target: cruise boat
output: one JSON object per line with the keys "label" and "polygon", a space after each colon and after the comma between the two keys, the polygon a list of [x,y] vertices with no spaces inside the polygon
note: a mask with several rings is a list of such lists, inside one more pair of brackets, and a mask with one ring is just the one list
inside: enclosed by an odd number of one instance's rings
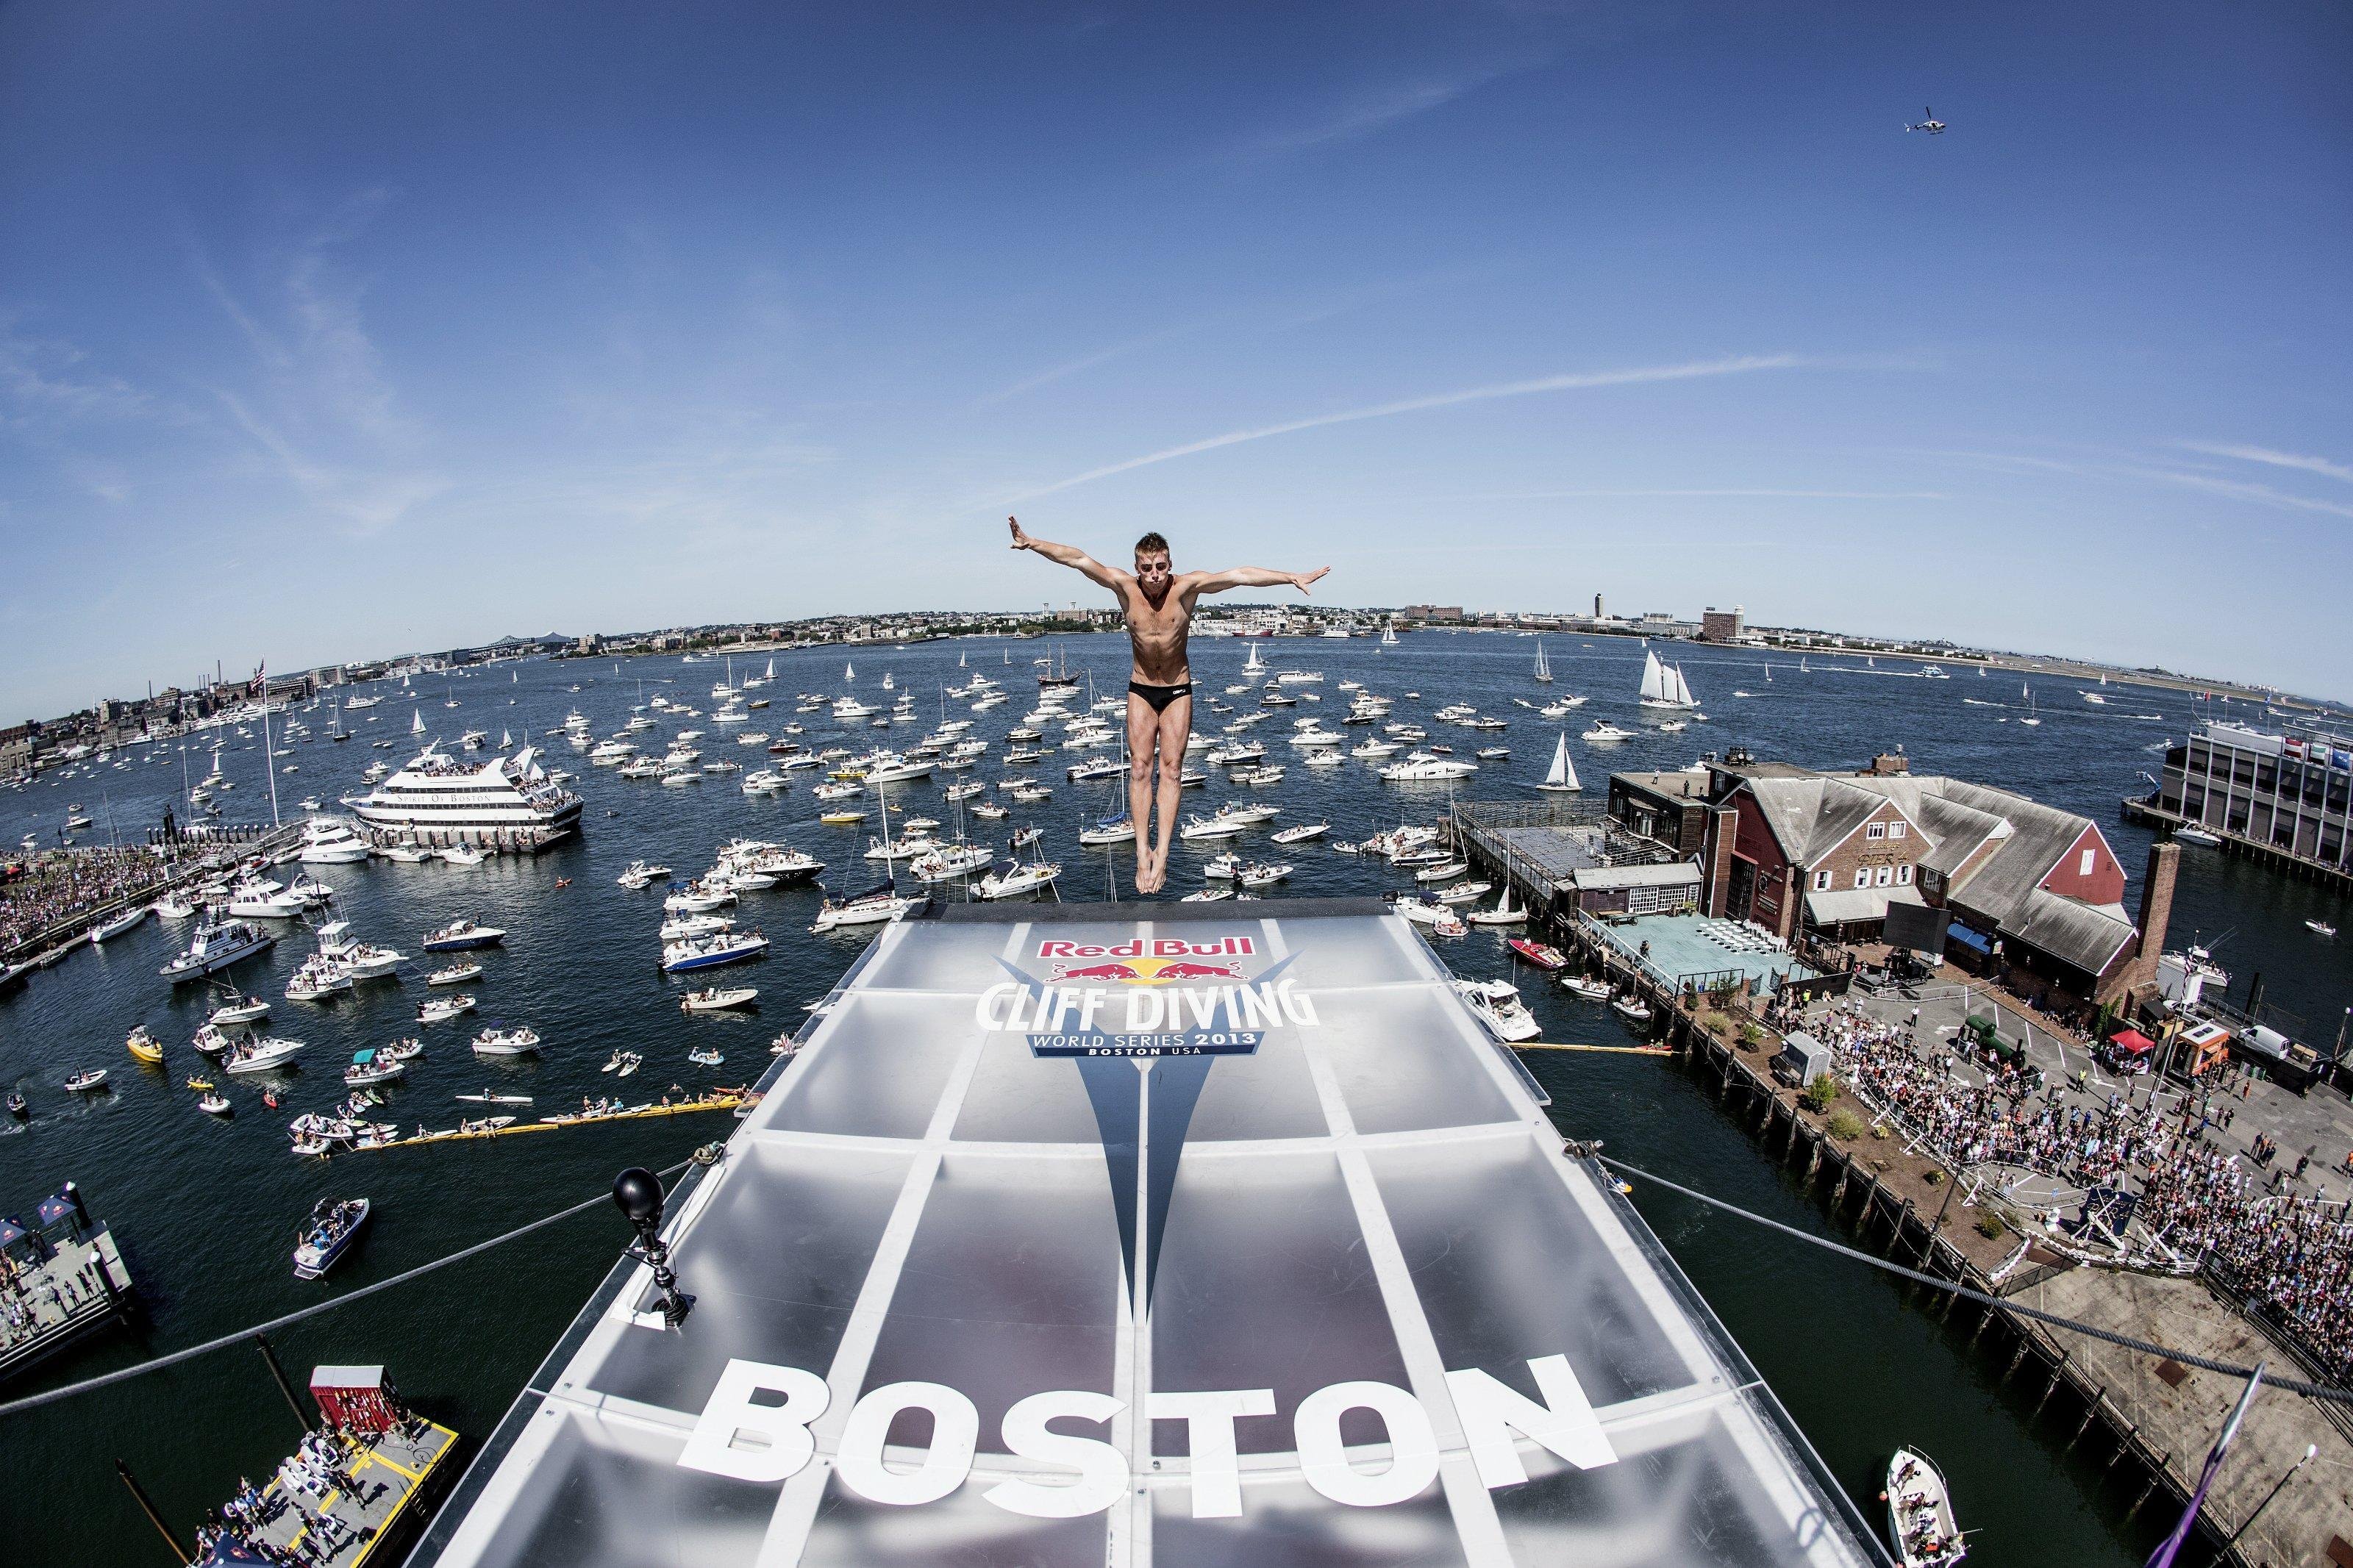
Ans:
{"label": "cruise boat", "polygon": [[429,744],[419,755],[364,795],[344,799],[369,841],[377,846],[403,841],[438,847],[459,844],[488,849],[536,850],[578,829],[582,798],[554,784],[538,764],[536,748],[527,746],[511,757],[497,757],[480,764],[454,760]]}
{"label": "cruise boat", "polygon": [[307,865],[355,863],[367,860],[371,847],[347,823],[336,818],[313,817],[305,824],[303,839],[298,854],[299,861]]}
{"label": "cruise boat", "polygon": [[239,918],[201,923],[187,951],[162,968],[159,974],[177,984],[199,980],[267,950],[276,942],[276,936]]}

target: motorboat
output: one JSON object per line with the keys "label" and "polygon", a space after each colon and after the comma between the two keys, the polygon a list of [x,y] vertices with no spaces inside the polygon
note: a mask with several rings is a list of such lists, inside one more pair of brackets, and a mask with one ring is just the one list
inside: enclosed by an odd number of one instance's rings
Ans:
{"label": "motorboat", "polygon": [[2333,938],[2338,933],[2337,927],[2316,919],[2305,921],[2306,929],[2323,937]]}
{"label": "motorboat", "polygon": [[1469,862],[1458,858],[1450,857],[1437,862],[1418,868],[1413,874],[1417,883],[1429,883],[1451,880],[1461,877],[1470,870]]}
{"label": "motorboat", "polygon": [[501,944],[505,934],[504,929],[481,925],[467,918],[462,918],[426,934],[422,943],[423,951],[430,952],[459,951]]}
{"label": "motorboat", "polygon": [[402,864],[421,864],[437,857],[435,851],[412,843],[388,843],[376,851],[382,858]]}
{"label": "motorboat", "polygon": [[1637,995],[1630,994],[1619,998],[1611,1004],[1613,1009],[1631,1023],[1648,1023],[1653,1016],[1651,1007]]}
{"label": "motorboat", "polygon": [[1620,742],[1636,737],[1637,731],[1628,730],[1604,720],[1599,721],[1581,735],[1581,739],[1587,742],[1595,744]]}
{"label": "motorboat", "polygon": [[160,1065],[164,1059],[164,1052],[161,1043],[155,1040],[144,1025],[134,1026],[126,1040],[126,1048],[133,1059],[147,1065]]}
{"label": "motorboat", "polygon": [[1541,1028],[1525,1004],[1516,987],[1503,980],[1457,980],[1452,984],[1467,1005],[1494,1037],[1506,1044],[1533,1039],[1541,1035]]}
{"label": "motorboat", "polygon": [[29,1118],[29,1102],[27,1097],[20,1090],[12,1089],[7,1094],[5,1104],[9,1114],[20,1120]]}
{"label": "motorboat", "polygon": [[1430,751],[1417,749],[1405,758],[1377,769],[1378,777],[1392,782],[1417,782],[1465,778],[1479,770],[1476,763],[1439,755]]}
{"label": "motorboat", "polygon": [[208,1023],[197,1028],[192,1039],[192,1047],[204,1056],[217,1057],[227,1050],[233,1042],[233,1037],[213,1024]]}
{"label": "motorboat", "polygon": [[484,972],[480,963],[466,961],[433,972],[427,976],[427,984],[432,987],[444,987],[460,984],[480,977]]}
{"label": "motorboat", "polygon": [[296,858],[305,865],[359,863],[367,859],[371,852],[368,843],[355,832],[349,823],[336,818],[314,816],[305,823],[303,837]]}
{"label": "motorboat", "polygon": [[153,910],[159,918],[170,920],[185,919],[195,914],[198,906],[193,900],[173,892],[163,897],[153,905]]}
{"label": "motorboat", "polygon": [[664,911],[674,913],[704,913],[737,902],[737,897],[733,888],[706,878],[699,879],[667,896],[663,901]]}
{"label": "motorboat", "polygon": [[353,988],[353,977],[337,963],[314,953],[303,961],[290,978],[285,992],[289,1001],[310,1002],[328,1000]]}
{"label": "motorboat", "polygon": [[1180,829],[1180,839],[1190,842],[1234,837],[1241,833],[1246,824],[1225,816],[1206,817],[1189,816]]}
{"label": "motorboat", "polygon": [[666,944],[661,951],[660,967],[664,973],[681,973],[758,958],[766,952],[770,942],[757,931],[744,934],[730,931]]}
{"label": "motorboat", "polygon": [[1287,863],[1266,863],[1253,862],[1244,866],[1237,872],[1235,879],[1242,889],[1260,889],[1271,886],[1289,878],[1294,868]]}
{"label": "motorboat", "polygon": [[749,1006],[756,998],[759,991],[753,987],[721,988],[713,986],[700,992],[691,993],[681,998],[681,1012],[695,1013],[724,1011]]}
{"label": "motorboat", "polygon": [[92,945],[101,945],[114,937],[127,932],[141,924],[152,911],[150,906],[141,905],[95,927],[90,931],[89,939]]}
{"label": "motorboat", "polygon": [[1235,897],[1234,890],[1229,888],[1204,889],[1186,895],[1177,901],[1184,902],[1210,902],[1229,900]]}
{"label": "motorboat", "polygon": [[231,1102],[224,1096],[216,1091],[207,1091],[203,1094],[197,1102],[197,1108],[205,1113],[216,1116],[225,1116],[230,1114],[233,1109]]}
{"label": "motorboat", "polygon": [[375,1048],[363,1048],[353,1054],[351,1065],[344,1069],[343,1079],[348,1087],[362,1088],[396,1079],[405,1075],[406,1063],[390,1059]]}
{"label": "motorboat", "polygon": [[158,972],[175,984],[195,982],[265,951],[276,942],[276,936],[240,918],[201,923],[187,951]]}
{"label": "motorboat", "polygon": [[453,996],[430,998],[419,1005],[417,1015],[417,1023],[427,1025],[446,1021],[473,1010],[478,1005],[474,995],[462,993]]}
{"label": "motorboat", "polygon": [[1904,1568],[1950,1568],[1967,1557],[1967,1548],[1954,1513],[1949,1487],[1933,1461],[1916,1449],[1900,1447],[1890,1459],[1883,1495],[1887,1504],[1887,1524],[1890,1542]]}
{"label": "motorboat", "polygon": [[486,858],[480,850],[463,845],[452,845],[438,850],[438,858],[448,864],[463,867],[473,867],[482,865]]}
{"label": "motorboat", "polygon": [[349,1250],[372,1215],[372,1201],[364,1197],[344,1200],[322,1198],[317,1202],[308,1220],[298,1230],[298,1243],[292,1255],[295,1278],[313,1280],[323,1275]]}
{"label": "motorboat", "polygon": [[987,846],[952,842],[938,845],[915,858],[909,868],[919,880],[929,883],[951,880],[990,867],[994,854]]}
{"label": "motorboat", "polygon": [[1458,907],[1471,904],[1492,889],[1493,883],[1485,879],[1474,879],[1451,884],[1430,894],[1436,902],[1451,907]]}
{"label": "motorboat", "polygon": [[109,1070],[101,1068],[81,1070],[70,1075],[65,1079],[64,1086],[69,1091],[79,1093],[94,1092],[105,1087]]}
{"label": "motorboat", "polygon": [[1040,861],[1009,862],[998,867],[975,885],[976,895],[984,900],[1002,900],[1035,892],[1050,885],[1059,877],[1061,868],[1058,863]]}
{"label": "motorboat", "polygon": [[1319,821],[1314,823],[1299,824],[1278,831],[1271,836],[1271,841],[1276,845],[1286,846],[1305,842],[1321,837],[1329,832],[1329,822]]}
{"label": "motorboat", "polygon": [[507,1027],[494,1022],[478,1034],[470,1043],[474,1053],[487,1057],[515,1057],[535,1054],[540,1045],[540,1037],[527,1026]]}
{"label": "motorboat", "polygon": [[232,990],[224,1002],[210,1014],[208,1023],[216,1027],[229,1027],[252,1022],[266,1017],[270,1010],[270,1004],[264,998],[245,996]]}
{"label": "motorboat", "polygon": [[253,1074],[279,1069],[305,1047],[303,1042],[271,1037],[258,1037],[241,1044],[232,1044],[220,1059],[221,1069],[232,1075]]}
{"label": "motorboat", "polygon": [[1563,988],[1581,999],[1598,1002],[1608,1002],[1614,994],[1614,988],[1608,981],[1577,974],[1564,974],[1561,981]]}
{"label": "motorboat", "polygon": [[1559,949],[1530,938],[1520,937],[1508,940],[1506,946],[1521,960],[1546,972],[1556,972],[1565,968],[1567,957]]}
{"label": "motorboat", "polygon": [[2189,844],[2201,847],[2219,847],[2222,842],[2221,836],[2202,826],[2186,824],[2174,829],[2171,836],[2175,842]]}
{"label": "motorboat", "polygon": [[666,944],[733,930],[734,923],[733,920],[712,914],[688,914],[677,916],[664,921],[658,932],[659,940]]}

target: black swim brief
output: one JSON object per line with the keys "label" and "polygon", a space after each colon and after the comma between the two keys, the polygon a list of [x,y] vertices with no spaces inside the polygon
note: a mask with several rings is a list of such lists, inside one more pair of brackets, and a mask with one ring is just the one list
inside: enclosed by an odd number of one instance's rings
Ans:
{"label": "black swim brief", "polygon": [[1193,688],[1190,682],[1169,685],[1157,685],[1131,680],[1128,689],[1131,694],[1141,697],[1149,704],[1155,714],[1162,713],[1172,701],[1192,696]]}

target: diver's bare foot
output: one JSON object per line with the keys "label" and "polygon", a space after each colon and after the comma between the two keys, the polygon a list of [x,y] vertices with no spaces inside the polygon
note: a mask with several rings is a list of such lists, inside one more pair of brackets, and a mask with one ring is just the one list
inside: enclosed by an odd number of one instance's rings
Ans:
{"label": "diver's bare foot", "polygon": [[1140,849],[1135,864],[1134,875],[1134,886],[1136,892],[1144,893],[1151,890],[1152,862],[1148,849]]}

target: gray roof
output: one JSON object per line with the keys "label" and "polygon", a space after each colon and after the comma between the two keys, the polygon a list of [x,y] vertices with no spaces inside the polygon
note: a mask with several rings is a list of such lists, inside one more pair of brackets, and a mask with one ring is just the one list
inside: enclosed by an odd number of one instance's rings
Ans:
{"label": "gray roof", "polygon": [[1594,868],[1577,871],[1574,878],[1575,886],[1583,890],[1596,890],[1639,886],[1698,885],[1702,879],[1698,867],[1689,862]]}

